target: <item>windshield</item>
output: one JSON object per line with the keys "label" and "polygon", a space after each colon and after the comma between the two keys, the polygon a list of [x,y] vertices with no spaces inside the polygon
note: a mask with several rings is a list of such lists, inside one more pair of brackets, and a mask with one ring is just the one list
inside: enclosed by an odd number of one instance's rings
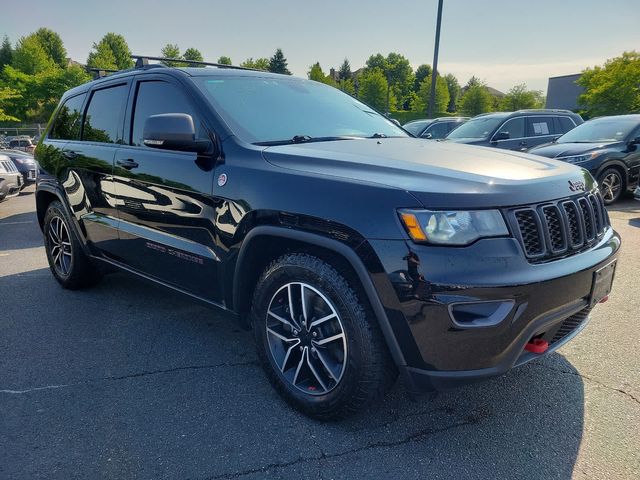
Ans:
{"label": "windshield", "polygon": [[593,143],[622,141],[627,137],[634,128],[640,124],[637,118],[625,118],[608,117],[588,121],[576,127],[565,134],[556,141],[559,143]]}
{"label": "windshield", "polygon": [[424,129],[428,124],[432,123],[432,120],[425,120],[423,121],[416,121],[408,123],[403,126],[404,129],[415,135],[419,135]]}
{"label": "windshield", "polygon": [[197,77],[193,79],[237,136],[250,143],[286,142],[295,139],[334,139],[338,137],[408,137],[403,130],[364,104],[337,89],[318,82],[287,77],[228,76],[222,77]]}
{"label": "windshield", "polygon": [[502,116],[484,116],[471,119],[454,130],[445,138],[450,139],[460,139],[464,138],[479,139],[487,139],[499,124],[503,121],[504,117]]}

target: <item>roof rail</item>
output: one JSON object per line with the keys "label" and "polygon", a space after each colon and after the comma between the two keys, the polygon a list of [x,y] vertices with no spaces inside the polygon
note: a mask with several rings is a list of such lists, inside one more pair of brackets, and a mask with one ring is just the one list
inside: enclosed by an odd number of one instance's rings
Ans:
{"label": "roof rail", "polygon": [[136,60],[135,68],[143,68],[149,65],[149,60],[162,62],[166,67],[170,67],[170,63],[167,62],[191,65],[212,66],[222,68],[256,71],[256,69],[224,64],[207,62],[201,61],[189,60],[178,58],[171,58],[140,55],[131,55],[131,58]]}

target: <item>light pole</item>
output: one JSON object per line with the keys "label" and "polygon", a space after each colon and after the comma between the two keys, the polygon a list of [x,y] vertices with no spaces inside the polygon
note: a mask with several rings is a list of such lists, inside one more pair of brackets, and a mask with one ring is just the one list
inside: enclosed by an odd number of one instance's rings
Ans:
{"label": "light pole", "polygon": [[432,118],[434,111],[436,90],[438,61],[440,34],[442,15],[443,0],[438,0],[438,6],[437,19],[435,39],[434,54],[431,83],[429,103],[428,106],[428,118]]}

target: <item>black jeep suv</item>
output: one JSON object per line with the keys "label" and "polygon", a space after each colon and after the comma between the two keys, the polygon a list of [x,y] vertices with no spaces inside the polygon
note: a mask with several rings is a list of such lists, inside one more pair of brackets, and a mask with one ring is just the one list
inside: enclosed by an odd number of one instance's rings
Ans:
{"label": "black jeep suv", "polygon": [[559,347],[583,328],[593,307],[609,295],[620,239],[612,229],[600,195],[589,172],[567,163],[526,155],[416,139],[362,103],[325,84],[275,74],[230,68],[170,68],[159,65],[142,65],[72,89],[64,95],[35,153],[43,172],[37,180],[37,212],[52,273],[63,288],[81,288],[97,282],[103,265],[118,267],[233,313],[253,329],[261,363],[274,388],[295,407],[316,418],[342,417],[361,408],[390,387],[399,373],[411,391],[440,389],[499,374]]}

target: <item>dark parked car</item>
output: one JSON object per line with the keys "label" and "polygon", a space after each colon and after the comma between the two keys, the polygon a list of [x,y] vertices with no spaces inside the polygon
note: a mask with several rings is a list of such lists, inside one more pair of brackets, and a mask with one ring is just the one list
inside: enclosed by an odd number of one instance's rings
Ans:
{"label": "dark parked car", "polygon": [[22,176],[15,166],[11,159],[6,155],[0,153],[0,202],[8,198],[18,195],[23,185],[22,180]]}
{"label": "dark parked car", "polygon": [[24,152],[17,150],[0,150],[0,154],[10,157],[17,169],[23,176],[23,183],[22,188],[30,184],[35,183],[37,175],[37,164],[33,156]]}
{"label": "dark parked car", "polygon": [[467,117],[440,117],[442,118],[417,120],[411,121],[405,124],[403,128],[417,137],[429,139],[441,139],[447,136],[452,131],[470,119]]}
{"label": "dark parked car", "polygon": [[616,201],[626,191],[632,191],[639,182],[640,172],[640,115],[622,115],[597,118],[586,122],[559,138],[555,142],[532,149],[530,153],[578,165],[588,170],[597,179],[606,204],[610,204]]}
{"label": "dark parked car", "polygon": [[36,191],[37,213],[52,274],[64,288],[85,288],[100,279],[101,264],[125,270],[230,312],[253,329],[260,361],[275,389],[296,408],[316,418],[342,417],[357,411],[387,390],[399,374],[411,391],[441,389],[500,374],[557,348],[575,336],[585,325],[594,306],[608,297],[621,238],[612,229],[601,197],[589,173],[573,165],[524,154],[418,140],[356,99],[319,82],[236,68],[171,68],[139,62],[141,66],[79,86],[65,93],[35,154],[41,168]]}
{"label": "dark parked car", "polygon": [[515,112],[498,112],[478,115],[450,133],[446,138],[447,141],[466,144],[524,151],[534,146],[549,142],[584,122],[579,115],[567,110],[520,110]]}
{"label": "dark parked car", "polygon": [[19,138],[14,138],[10,140],[8,144],[8,148],[25,152],[31,154],[33,154],[35,150],[35,145],[29,137],[17,137]]}

